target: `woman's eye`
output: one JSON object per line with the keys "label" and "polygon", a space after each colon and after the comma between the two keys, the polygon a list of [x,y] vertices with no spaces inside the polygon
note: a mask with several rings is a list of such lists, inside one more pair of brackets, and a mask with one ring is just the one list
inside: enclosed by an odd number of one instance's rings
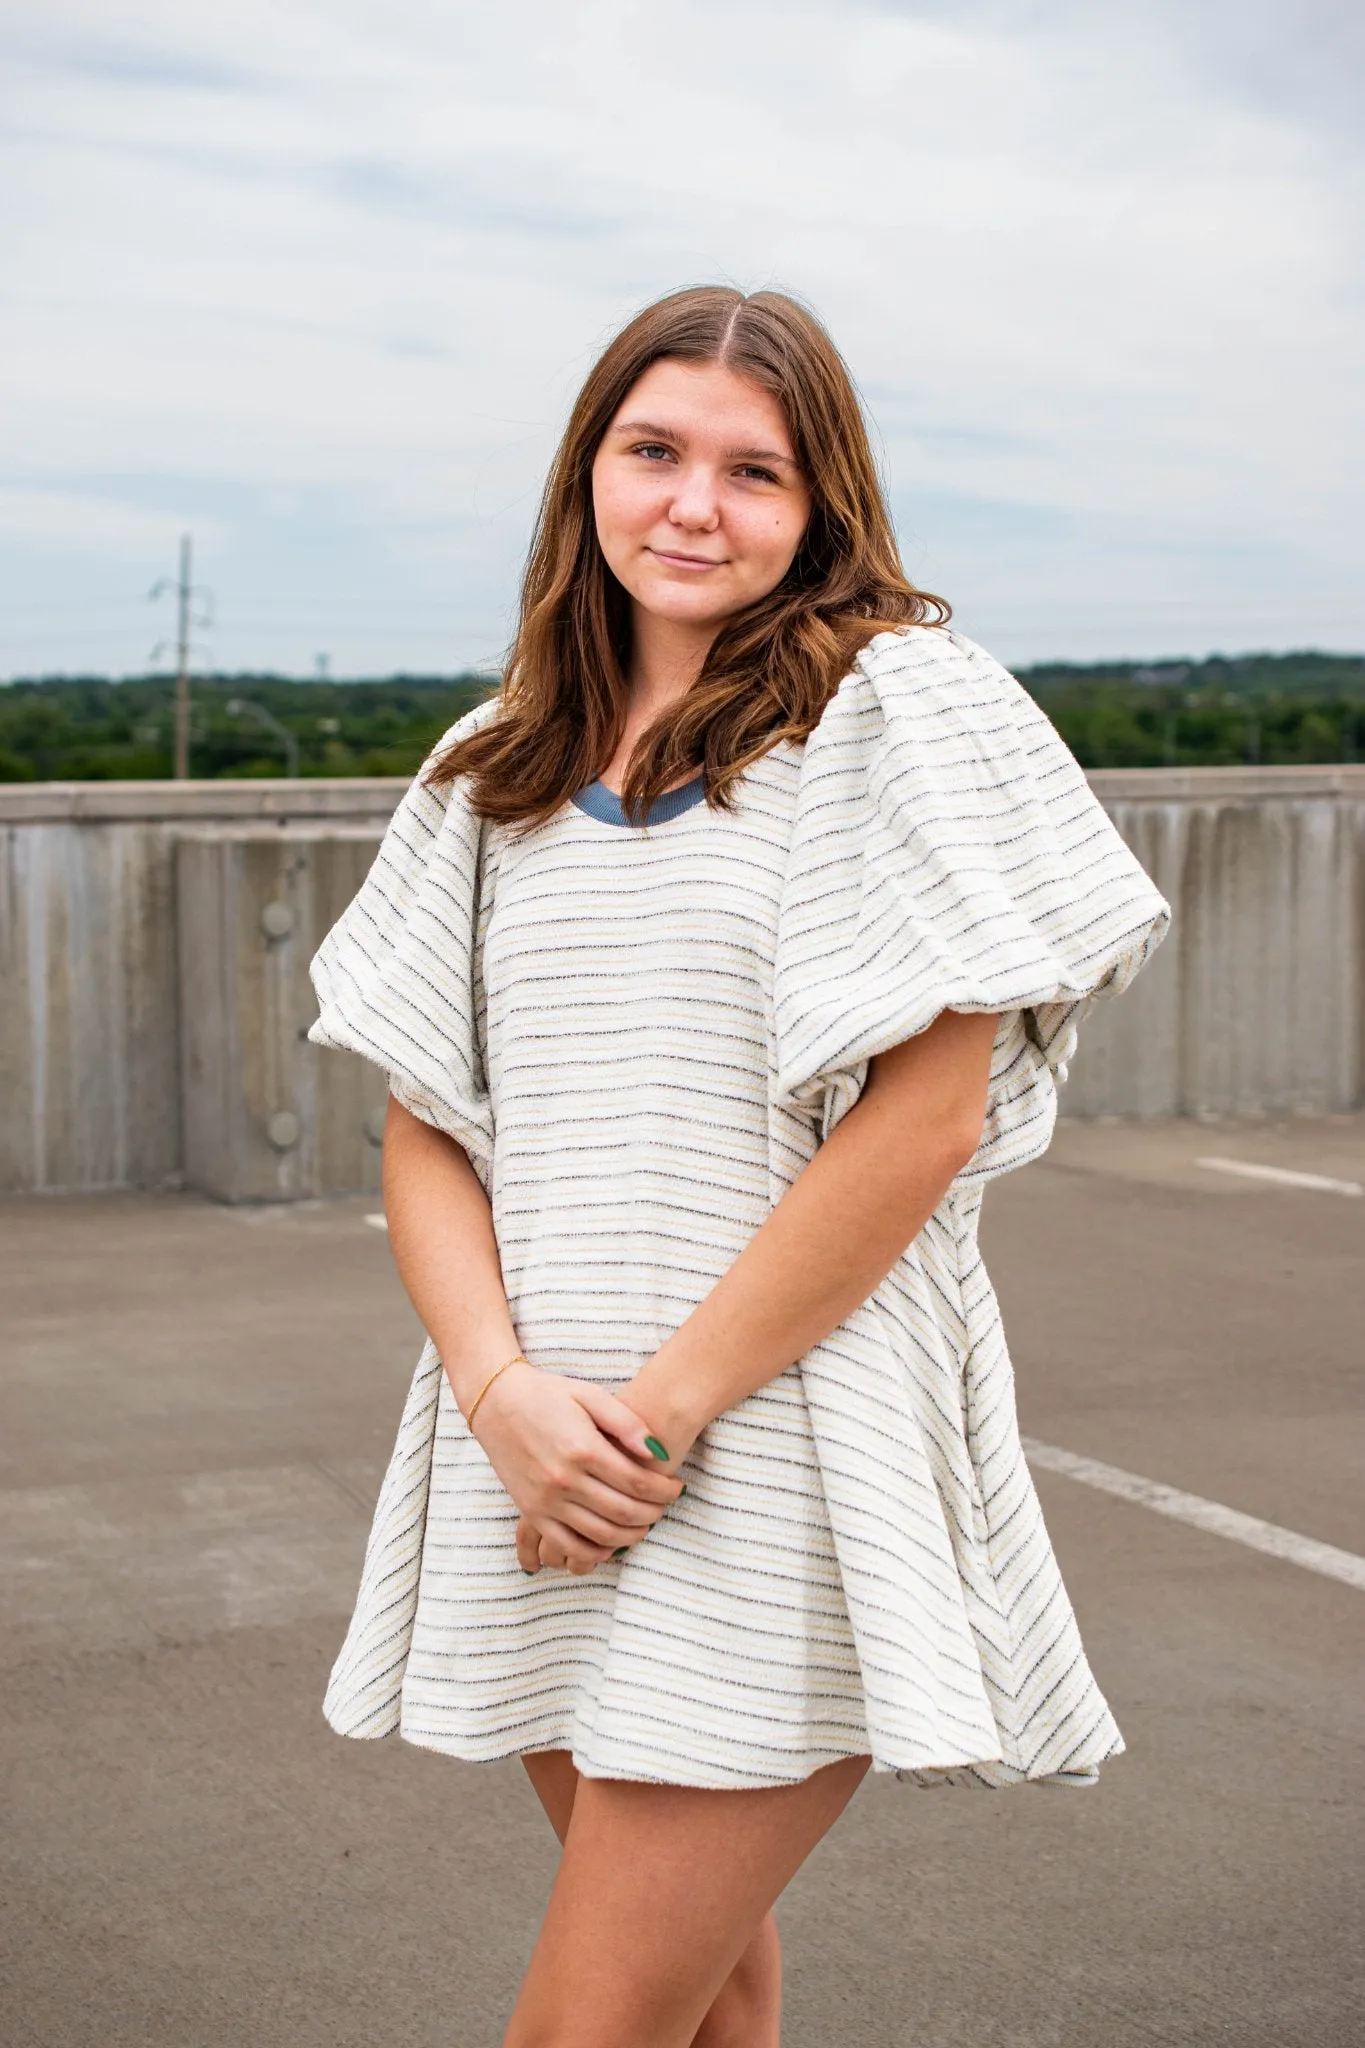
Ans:
{"label": "woman's eye", "polygon": [[778,480],[775,474],[770,470],[757,465],[749,464],[742,467],[739,475],[750,480],[756,480],[775,484]]}
{"label": "woman's eye", "polygon": [[637,445],[634,451],[648,460],[668,459],[671,455],[671,451],[665,444],[647,443]]}

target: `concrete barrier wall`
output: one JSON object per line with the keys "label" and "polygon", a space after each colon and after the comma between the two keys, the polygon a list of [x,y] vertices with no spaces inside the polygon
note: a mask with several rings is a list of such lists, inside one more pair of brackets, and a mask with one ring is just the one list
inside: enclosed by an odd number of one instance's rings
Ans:
{"label": "concrete barrier wall", "polygon": [[1088,1021],[1063,1103],[1067,1115],[1238,1117],[1345,1111],[1361,1106],[1365,1085],[1365,766],[1326,768],[1099,772],[1090,780],[1122,834],[1173,906],[1173,931],[1131,991],[1115,1004],[1098,1006]]}
{"label": "concrete barrier wall", "polygon": [[[208,940],[197,911],[186,920],[177,915],[176,852],[181,841],[250,831],[283,837],[301,824],[349,843],[355,873],[354,834],[360,828],[363,870],[404,785],[399,779],[0,786],[0,1191],[49,1191],[175,1185],[185,1177],[180,954],[198,981]],[[238,1046],[242,1063],[256,1074],[261,1059],[250,1019]],[[330,1118],[335,1099],[362,1086],[338,1075],[322,1083]],[[372,1158],[337,1185],[375,1185]],[[306,973],[293,984],[296,1003],[308,1003]],[[287,1172],[277,1193],[295,1192]]]}
{"label": "concrete barrier wall", "polygon": [[[361,1061],[308,1046],[304,1033],[315,1012],[306,967],[317,941],[357,887],[403,785],[397,779],[0,786],[0,1189],[60,1190],[193,1184],[227,1200],[287,1199],[377,1187],[383,1080]],[[1242,1116],[1358,1108],[1365,1089],[1365,767],[1102,772],[1091,778],[1103,803],[1176,910],[1173,934],[1131,992],[1090,1018],[1062,1105],[1071,1116]]]}

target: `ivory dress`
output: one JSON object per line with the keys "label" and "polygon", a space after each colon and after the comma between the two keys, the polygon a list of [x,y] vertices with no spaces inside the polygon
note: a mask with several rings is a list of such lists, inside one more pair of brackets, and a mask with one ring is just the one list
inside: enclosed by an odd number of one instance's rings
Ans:
{"label": "ivory dress", "polygon": [[526,834],[480,822],[459,786],[436,793],[415,782],[397,811],[368,879],[315,958],[319,1044],[358,1051],[384,1068],[397,1100],[463,1145],[490,1195],[509,1301],[523,1350],[534,1365],[619,1386],[704,1297],[859,1094],[870,1057],[920,1032],[945,1008],[1001,1013],[981,1148],[877,1292],[798,1364],[707,1427],[681,1470],[689,1489],[627,1558],[585,1576],[520,1570],[512,1543],[518,1513],[457,1410],[432,1344],[422,1352],[376,1512],[355,1613],[324,1703],[334,1729],[360,1738],[390,1734],[470,1760],[565,1748],[586,1774],[724,1788],[791,1782],[851,1753],[922,1783],[1089,1782],[1122,1741],[1086,1662],[1019,1444],[1009,1356],[976,1236],[984,1183],[1046,1150],[1078,1021],[1089,999],[1123,989],[1166,928],[1168,909],[1115,832],[1049,722],[999,665],[955,632],[920,627],[879,635],[859,657],[806,744],[781,743],[745,774],[733,812],[709,807],[697,782],[660,800],[646,827],[633,827],[600,784]]}

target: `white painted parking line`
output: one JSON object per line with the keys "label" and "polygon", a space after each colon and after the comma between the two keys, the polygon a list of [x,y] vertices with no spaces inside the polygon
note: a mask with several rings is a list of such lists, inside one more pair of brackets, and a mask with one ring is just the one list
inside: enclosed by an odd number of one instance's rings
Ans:
{"label": "white painted parking line", "polygon": [[1243,1177],[1262,1180],[1282,1185],[1352,1197],[1365,1196],[1365,1184],[1358,1182],[1219,1156],[1204,1156],[1196,1159],[1195,1164],[1200,1167]]}
{"label": "white painted parking line", "polygon": [[1027,1437],[1022,1444],[1030,1464],[1065,1476],[1138,1505],[1365,1591],[1365,1558],[1206,1499]]}
{"label": "white painted parking line", "polygon": [[380,1230],[388,1230],[386,1214],[381,1213],[366,1213],[363,1219],[367,1225]]}

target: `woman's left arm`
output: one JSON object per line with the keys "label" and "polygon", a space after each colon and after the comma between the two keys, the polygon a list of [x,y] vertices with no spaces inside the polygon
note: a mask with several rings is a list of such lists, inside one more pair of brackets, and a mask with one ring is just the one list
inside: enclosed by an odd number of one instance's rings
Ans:
{"label": "woman's left arm", "polygon": [[[978,1148],[984,1117],[997,1017],[946,1011],[922,1033],[872,1060],[864,1092],[708,1295],[619,1394],[643,1418],[675,1468],[706,1424],[776,1377],[826,1336],[872,1294],[939,1205],[947,1189]],[[535,1549],[529,1525],[519,1533],[518,1549]]]}
{"label": "woman's left arm", "polygon": [[863,1093],[718,1283],[622,1393],[677,1461],[706,1424],[778,1375],[827,1335],[872,1294],[925,1224],[980,1143],[997,1017],[943,1012],[925,1032],[873,1059]]}

